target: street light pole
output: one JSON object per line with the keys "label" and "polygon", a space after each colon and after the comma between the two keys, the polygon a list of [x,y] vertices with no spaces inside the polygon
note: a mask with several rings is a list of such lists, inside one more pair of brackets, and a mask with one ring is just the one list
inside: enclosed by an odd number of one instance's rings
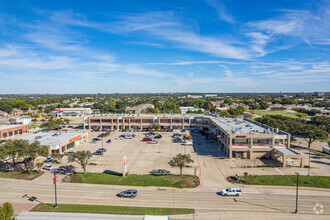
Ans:
{"label": "street light pole", "polygon": [[56,182],[57,182],[56,175],[56,169],[54,169],[54,177],[53,181],[55,189],[55,204],[54,208],[57,208],[58,207],[57,200],[57,195]]}
{"label": "street light pole", "polygon": [[295,214],[298,214],[298,189],[299,177],[299,173],[296,172],[297,176],[296,191],[296,207]]}

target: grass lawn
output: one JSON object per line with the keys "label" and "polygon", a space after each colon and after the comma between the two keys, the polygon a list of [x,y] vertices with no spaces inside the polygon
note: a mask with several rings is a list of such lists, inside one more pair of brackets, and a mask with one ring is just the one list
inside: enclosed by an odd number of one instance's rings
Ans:
{"label": "grass lawn", "polygon": [[290,113],[284,110],[277,111],[273,111],[257,110],[248,110],[248,112],[252,113],[252,112],[257,115],[263,116],[264,115],[280,115],[293,118],[297,118],[296,114]]}
{"label": "grass lawn", "polygon": [[34,212],[60,212],[83,213],[93,213],[112,214],[135,215],[170,215],[187,214],[191,214],[195,213],[195,209],[173,208],[164,208],[142,207],[136,207],[116,206],[94,205],[67,204],[59,204],[57,208],[53,208],[53,204],[39,204],[29,211]]}
{"label": "grass lawn", "polygon": [[[245,176],[240,177],[240,179],[244,181],[245,180],[245,184],[250,185],[267,185],[288,186],[296,186],[296,180],[297,176],[295,175],[259,175],[255,176],[249,176],[245,177]],[[330,176],[299,176],[299,186],[306,187],[328,188],[330,188]]]}
{"label": "grass lawn", "polygon": [[143,175],[131,174],[126,177],[123,177],[119,175],[102,173],[87,173],[86,175],[79,173],[71,176],[70,181],[74,183],[79,183],[100,184],[117,185],[140,186],[150,186],[173,187],[178,187],[176,188],[185,187],[196,187],[200,184],[198,178],[191,175],[182,175],[182,178],[178,175]]}
{"label": "grass lawn", "polygon": [[17,179],[32,180],[40,176],[44,173],[43,171],[39,172],[40,173],[34,171],[29,173],[23,172],[13,172],[7,171],[9,172],[0,171],[0,178],[8,178]]}
{"label": "grass lawn", "polygon": [[41,126],[39,125],[41,124],[31,124],[33,125],[29,125],[29,129],[33,129]]}
{"label": "grass lawn", "polygon": [[324,142],[329,142],[330,140],[330,138],[326,138],[328,139],[317,139],[317,141]]}

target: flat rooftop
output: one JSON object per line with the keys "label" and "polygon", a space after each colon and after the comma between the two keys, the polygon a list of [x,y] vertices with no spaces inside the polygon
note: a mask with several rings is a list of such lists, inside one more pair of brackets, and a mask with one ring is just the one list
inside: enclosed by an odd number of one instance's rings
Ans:
{"label": "flat rooftop", "polygon": [[94,114],[87,117],[119,117],[117,118],[126,117],[151,117],[155,118],[160,117],[194,117],[199,115],[189,114]]}
{"label": "flat rooftop", "polygon": [[280,135],[285,134],[280,132],[276,133],[276,129],[270,128],[250,121],[245,119],[226,117],[207,116],[203,116],[209,118],[220,127],[230,134],[278,134]]}
{"label": "flat rooftop", "polygon": [[55,147],[63,143],[64,142],[68,141],[73,138],[80,136],[78,135],[82,135],[85,133],[67,133],[55,132],[57,133],[51,132],[43,132],[45,133],[40,133],[26,138],[23,140],[27,140],[29,143],[33,143],[35,141],[39,141],[41,145],[45,145]]}
{"label": "flat rooftop", "polygon": [[25,126],[23,125],[17,124],[13,125],[15,124],[11,124],[9,125],[0,125],[0,130],[5,130],[14,128],[19,127]]}
{"label": "flat rooftop", "polygon": [[294,155],[292,156],[296,155],[300,155],[299,153],[292,150],[288,148],[284,147],[275,147],[275,151],[276,150],[282,154],[285,155]]}

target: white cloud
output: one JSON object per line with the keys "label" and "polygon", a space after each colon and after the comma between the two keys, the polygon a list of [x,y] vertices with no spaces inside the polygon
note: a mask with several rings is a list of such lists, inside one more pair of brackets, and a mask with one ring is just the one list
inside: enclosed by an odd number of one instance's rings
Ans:
{"label": "white cloud", "polygon": [[226,8],[222,2],[221,1],[211,0],[206,0],[206,2],[217,10],[218,15],[221,20],[231,23],[233,23],[235,22],[233,16],[228,13]]}

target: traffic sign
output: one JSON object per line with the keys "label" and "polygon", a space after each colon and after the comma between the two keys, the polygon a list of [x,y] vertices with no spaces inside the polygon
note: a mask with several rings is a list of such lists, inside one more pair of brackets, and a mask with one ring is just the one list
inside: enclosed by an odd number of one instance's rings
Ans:
{"label": "traffic sign", "polygon": [[53,183],[54,185],[57,181],[58,183],[58,176],[57,175],[55,179],[55,176],[53,179]]}

